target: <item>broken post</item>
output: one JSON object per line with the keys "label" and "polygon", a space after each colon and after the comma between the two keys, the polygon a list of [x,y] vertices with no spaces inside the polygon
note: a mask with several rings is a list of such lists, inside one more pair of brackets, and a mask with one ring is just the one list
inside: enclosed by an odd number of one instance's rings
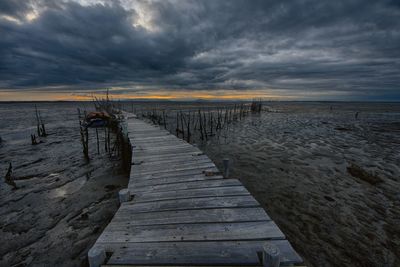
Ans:
{"label": "broken post", "polygon": [[229,176],[229,160],[228,158],[224,158],[223,160],[224,172],[223,171],[224,178],[228,178]]}
{"label": "broken post", "polygon": [[13,186],[13,189],[17,189],[18,188],[12,176],[12,172],[13,166],[12,168],[12,164],[10,161],[8,170],[5,176],[5,182],[11,186]]}
{"label": "broken post", "polygon": [[263,266],[266,267],[279,267],[280,265],[280,251],[278,247],[269,243],[265,243],[263,246]]}
{"label": "broken post", "polygon": [[123,189],[121,190],[120,190],[118,194],[119,196],[119,201],[121,205],[123,202],[127,202],[131,200],[131,198],[130,191],[127,189]]}
{"label": "broken post", "polygon": [[92,247],[88,252],[88,256],[89,266],[92,267],[100,267],[105,262],[106,258],[106,253],[104,249],[102,248],[98,248]]}

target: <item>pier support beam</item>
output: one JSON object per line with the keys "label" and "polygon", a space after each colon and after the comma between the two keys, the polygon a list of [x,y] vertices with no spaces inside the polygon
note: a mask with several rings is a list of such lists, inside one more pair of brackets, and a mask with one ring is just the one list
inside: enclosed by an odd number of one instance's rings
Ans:
{"label": "pier support beam", "polygon": [[263,266],[266,267],[279,267],[280,265],[280,251],[278,247],[274,245],[267,243],[266,242],[263,246]]}
{"label": "pier support beam", "polygon": [[131,195],[129,190],[127,189],[123,189],[121,190],[120,190],[118,194],[119,196],[119,201],[121,205],[123,202],[127,202],[131,200]]}
{"label": "pier support beam", "polygon": [[106,258],[106,253],[104,249],[102,248],[98,248],[92,247],[88,252],[88,256],[89,266],[92,267],[99,267],[105,262]]}
{"label": "pier support beam", "polygon": [[230,160],[228,158],[224,158],[223,161],[224,170],[223,173],[224,178],[229,178]]}

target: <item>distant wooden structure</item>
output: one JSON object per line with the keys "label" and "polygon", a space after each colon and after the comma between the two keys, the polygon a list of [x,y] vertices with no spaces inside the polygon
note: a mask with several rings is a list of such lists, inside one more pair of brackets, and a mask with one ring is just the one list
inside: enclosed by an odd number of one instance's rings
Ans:
{"label": "distant wooden structure", "polygon": [[212,161],[196,147],[178,138],[160,127],[151,125],[128,113],[127,118],[127,128],[133,149],[131,173],[128,188],[121,191],[119,197],[122,203],[114,217],[89,252],[90,266],[266,266],[275,266],[295,264],[302,262],[281,231],[238,179],[224,179]]}

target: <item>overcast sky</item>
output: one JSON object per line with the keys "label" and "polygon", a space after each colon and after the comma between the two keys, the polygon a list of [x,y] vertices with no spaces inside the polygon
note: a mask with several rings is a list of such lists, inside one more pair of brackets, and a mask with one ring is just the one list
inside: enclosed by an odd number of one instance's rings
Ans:
{"label": "overcast sky", "polygon": [[184,92],[264,92],[271,95],[296,97],[300,99],[385,100],[400,100],[400,1],[334,0],[271,1],[263,0],[215,0],[107,1],[0,0],[0,90],[9,94],[38,91],[52,93],[59,91],[75,94],[111,88],[118,94],[148,94],[161,91]]}

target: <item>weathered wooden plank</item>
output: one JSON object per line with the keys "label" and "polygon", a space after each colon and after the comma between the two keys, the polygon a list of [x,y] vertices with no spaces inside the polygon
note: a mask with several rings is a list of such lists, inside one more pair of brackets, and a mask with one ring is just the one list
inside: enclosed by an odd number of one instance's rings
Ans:
{"label": "weathered wooden plank", "polygon": [[149,162],[150,164],[153,162],[157,162],[158,158],[161,161],[168,162],[169,160],[174,161],[179,161],[183,159],[188,158],[190,159],[198,157],[197,155],[201,155],[200,154],[189,152],[184,152],[182,153],[176,153],[163,155],[153,156],[155,155],[141,156],[135,156],[132,161],[132,165],[141,165],[142,163]]}
{"label": "weathered wooden plank", "polygon": [[[176,146],[178,147],[176,148],[190,148],[194,150],[195,152],[199,152],[201,151],[197,148],[191,145],[187,144],[180,144]],[[157,152],[157,148],[159,147],[162,148],[164,147],[156,146],[152,146],[148,145],[146,149],[147,149],[154,152],[155,153]],[[169,146],[169,144],[165,144],[165,146],[164,150],[168,148],[174,148],[174,146]],[[145,145],[140,145],[139,143],[139,146],[147,146]],[[136,146],[135,144],[134,146]],[[138,150],[137,152],[139,152]],[[137,151],[137,148],[136,149]],[[135,150],[134,151],[135,153]]]}
{"label": "weathered wooden plank", "polygon": [[166,172],[158,173],[147,174],[139,173],[135,173],[132,169],[132,172],[129,179],[133,179],[138,181],[140,180],[144,181],[142,180],[161,178],[181,176],[202,175],[205,171],[209,171],[217,173],[219,173],[218,169],[215,167],[207,167],[209,168],[202,167],[198,167],[198,168],[179,170],[170,170]]}
{"label": "weathered wooden plank", "polygon": [[119,244],[114,247],[115,253],[113,253],[107,264],[131,264],[138,265],[142,264],[151,265],[180,265],[213,266],[217,265],[248,266],[256,266],[261,264],[258,257],[257,252],[261,252],[263,244],[267,242],[278,247],[282,254],[281,261],[281,265],[287,265],[301,263],[301,259],[291,246],[287,240],[271,240],[269,241],[230,241],[214,242],[182,242],[160,243],[155,246],[154,243],[138,243]]}
{"label": "weathered wooden plank", "polygon": [[155,165],[136,165],[131,167],[133,172],[138,175],[144,175],[149,174],[162,173],[174,171],[188,170],[202,168],[206,169],[209,168],[215,167],[215,164],[213,163],[209,160],[201,160],[203,161],[191,162],[185,162],[167,163]]}
{"label": "weathered wooden plank", "polygon": [[[172,138],[168,138],[170,139],[157,139],[151,140],[150,144],[154,146],[157,145],[162,145],[168,142],[168,144],[174,144],[178,145],[185,144],[190,145],[181,140]],[[134,146],[141,145],[150,145],[148,140],[134,140]]]}
{"label": "weathered wooden plank", "polygon": [[130,138],[135,141],[141,142],[145,141],[154,140],[160,139],[159,140],[167,139],[172,140],[176,140],[176,137],[168,133],[158,133],[148,132],[140,135],[134,134],[130,134],[129,138]]}
{"label": "weathered wooden plank", "polygon": [[197,151],[193,148],[181,148],[177,149],[173,149],[175,150],[167,149],[162,149],[154,151],[151,151],[145,150],[133,152],[133,157],[135,157],[135,159],[139,159],[142,157],[157,155],[161,155],[160,156],[165,154],[176,155],[182,153],[195,154],[199,151]]}
{"label": "weathered wooden plank", "polygon": [[134,170],[134,174],[131,175],[131,179],[132,178],[140,180],[156,178],[160,177],[164,177],[173,176],[174,171],[177,175],[192,174],[199,174],[203,173],[203,171],[207,170],[216,169],[215,165],[209,163],[205,163],[195,166],[186,166],[171,168],[160,169],[154,170]]}
{"label": "weathered wooden plank", "polygon": [[131,146],[134,148],[136,148],[145,147],[151,149],[159,148],[168,147],[172,148],[176,146],[179,147],[193,147],[193,146],[187,143],[183,143],[183,142],[180,143],[173,140],[172,141],[168,140],[167,141],[163,140],[165,142],[161,142],[153,143],[152,141],[148,142],[141,142],[135,143]]}
{"label": "weathered wooden plank", "polygon": [[141,141],[148,140],[150,141],[157,138],[162,139],[172,139],[175,137],[169,133],[157,132],[146,132],[148,133],[139,134],[141,135],[136,134],[132,137],[134,141],[136,140]]}
{"label": "weathered wooden plank", "polygon": [[269,217],[261,207],[251,208],[226,208],[206,209],[163,211],[159,211],[133,214],[129,212],[129,209],[119,210],[109,227],[108,230],[113,230],[128,229],[132,226],[157,225],[170,225],[177,224],[200,223],[216,223],[220,222],[223,223],[227,222],[270,221]]}
{"label": "weathered wooden plank", "polygon": [[151,159],[152,160],[156,160],[157,158],[162,159],[176,158],[183,157],[188,157],[202,155],[204,154],[200,152],[181,152],[179,153],[167,153],[154,155],[146,155],[148,156],[141,155],[143,156],[134,155],[134,162],[138,162],[138,163],[143,160]]}
{"label": "weathered wooden plank", "polygon": [[140,147],[147,147],[151,148],[153,147],[172,146],[191,146],[191,145],[187,143],[179,142],[173,139],[169,140],[161,139],[163,140],[153,140],[149,142],[150,141],[135,141],[132,145],[133,148]]}
{"label": "weathered wooden plank", "polygon": [[181,182],[188,181],[206,180],[210,180],[221,179],[221,175],[210,176],[206,176],[201,173],[199,173],[194,175],[192,174],[184,175],[172,176],[168,176],[148,178],[142,179],[138,178],[134,179],[130,179],[129,183],[129,187],[131,188],[135,188],[135,184],[139,189],[140,186],[145,185],[155,185]]}
{"label": "weathered wooden plank", "polygon": [[136,126],[138,127],[131,127],[128,123],[128,127],[127,128],[130,133],[138,134],[149,131],[153,131],[162,132],[163,130],[159,129],[161,128],[150,126],[145,124],[139,125]]}
{"label": "weathered wooden plank", "polygon": [[107,226],[105,230],[98,239],[98,243],[127,242],[137,243],[156,242],[191,241],[212,241],[255,240],[278,239],[285,239],[284,235],[273,221],[262,221],[260,222],[217,223],[191,224],[169,225],[132,226],[126,229],[117,228],[112,230],[112,222]]}
{"label": "weathered wooden plank", "polygon": [[160,192],[148,192],[138,193],[135,197],[135,202],[146,202],[153,201],[174,199],[189,198],[211,197],[226,196],[234,196],[249,195],[249,192],[242,186],[225,186],[227,187],[205,188],[193,189],[172,191]]}
{"label": "weathered wooden plank", "polygon": [[199,174],[197,175],[175,176],[161,177],[163,178],[148,179],[137,181],[133,181],[129,183],[129,189],[134,191],[141,190],[140,188],[143,187],[158,185],[168,184],[175,183],[179,183],[187,181],[188,182],[192,181],[209,180],[220,179],[224,178],[220,175],[208,176],[203,175],[205,174]]}
{"label": "weathered wooden plank", "polygon": [[172,145],[166,144],[162,146],[136,146],[138,147],[133,146],[133,149],[134,153],[139,154],[142,152],[147,152],[147,153],[151,152],[155,154],[157,154],[159,152],[169,150],[171,151],[171,153],[179,151],[184,151],[189,150],[195,152],[199,151],[198,149],[190,145],[186,144],[177,145],[171,144]]}
{"label": "weathered wooden plank", "polygon": [[184,154],[186,155],[182,155],[173,157],[166,157],[162,158],[158,157],[155,156],[154,158],[142,159],[139,161],[135,162],[134,166],[135,165],[160,165],[164,163],[173,163],[185,161],[186,162],[195,162],[199,161],[208,160],[209,162],[213,162],[205,155],[200,155]]}
{"label": "weathered wooden plank", "polygon": [[195,148],[192,146],[185,144],[178,145],[172,144],[163,144],[165,145],[153,146],[140,145],[138,146],[133,146],[133,152],[137,154],[141,154],[139,153],[144,152],[148,153],[151,152],[156,155],[158,151],[162,151],[169,150],[172,152],[179,151],[186,149],[191,149],[189,150],[195,151]]}
{"label": "weathered wooden plank", "polygon": [[151,202],[145,202],[141,203],[133,202],[126,202],[121,205],[119,211],[123,211],[128,212],[134,214],[143,212],[166,211],[172,211],[189,209],[193,210],[198,209],[223,208],[248,207],[259,207],[259,203],[250,195],[245,195],[241,196],[224,196],[220,197],[200,198],[179,199],[167,200],[163,200]]}
{"label": "weathered wooden plank", "polygon": [[130,133],[135,133],[135,134],[144,132],[149,131],[163,131],[158,127],[156,127],[145,124],[137,125],[133,127],[128,124],[128,129]]}
{"label": "weathered wooden plank", "polygon": [[142,159],[134,165],[138,166],[149,165],[153,165],[151,166],[173,163],[198,162],[205,161],[212,162],[207,156],[203,155],[193,155],[195,156],[189,155],[185,155],[183,156],[175,157],[163,158],[157,157],[154,159],[148,159],[144,160]]}
{"label": "weathered wooden plank", "polygon": [[[230,186],[243,185],[236,179],[218,179],[213,180],[209,180],[191,181],[185,181],[177,183],[169,184],[157,185],[142,187],[142,191],[158,192],[167,191],[183,190],[201,188],[209,188],[226,186]],[[140,189],[137,186],[136,189]]]}

